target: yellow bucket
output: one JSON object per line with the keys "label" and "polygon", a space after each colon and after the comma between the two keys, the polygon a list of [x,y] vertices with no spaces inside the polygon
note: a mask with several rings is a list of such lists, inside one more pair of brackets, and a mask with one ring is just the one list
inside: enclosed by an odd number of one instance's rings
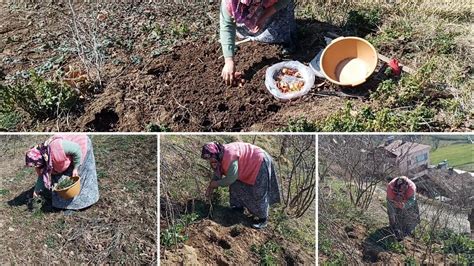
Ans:
{"label": "yellow bucket", "polygon": [[81,189],[80,182],[80,177],[78,176],[74,176],[70,178],[73,179],[74,183],[74,184],[68,187],[61,189],[54,189],[55,193],[56,191],[60,197],[66,200],[72,199],[80,193],[80,187]]}
{"label": "yellow bucket", "polygon": [[321,56],[320,65],[321,71],[325,77],[333,83],[343,86],[356,86],[364,83],[367,79],[375,70],[378,58],[375,48],[367,41],[358,37],[340,37],[333,40],[324,50]]}

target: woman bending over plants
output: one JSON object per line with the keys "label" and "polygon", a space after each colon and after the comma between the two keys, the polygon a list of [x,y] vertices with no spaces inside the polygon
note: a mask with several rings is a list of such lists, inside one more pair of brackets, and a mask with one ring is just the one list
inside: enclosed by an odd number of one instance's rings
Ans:
{"label": "woman bending over plants", "polygon": [[[25,162],[27,167],[35,167],[36,173],[38,178],[33,193],[33,199],[42,196],[52,199],[52,207],[66,210],[66,214],[70,214],[75,210],[85,209],[98,201],[99,197],[96,166],[91,140],[87,135],[55,135],[46,141],[31,148],[26,154]],[[73,184],[71,176],[80,176],[80,182],[81,188],[79,194],[73,198],[68,200],[61,198],[53,189],[56,185],[56,189],[65,188]]]}

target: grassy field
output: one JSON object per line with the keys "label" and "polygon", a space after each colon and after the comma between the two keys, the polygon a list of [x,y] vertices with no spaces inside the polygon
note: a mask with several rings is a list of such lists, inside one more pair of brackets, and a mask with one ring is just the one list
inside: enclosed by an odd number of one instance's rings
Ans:
{"label": "grassy field", "polygon": [[[469,88],[473,88],[472,69],[473,56],[471,40],[473,36],[472,27],[472,6],[469,6],[469,1],[444,1],[440,0],[402,1],[358,1],[314,1],[300,0],[299,18],[312,18],[341,27],[340,35],[355,35],[367,38],[380,53],[392,58],[397,58],[402,63],[414,69],[416,73],[412,75],[403,75],[400,80],[387,78],[375,90],[370,92],[370,101],[356,107],[352,104],[336,115],[331,116],[322,122],[316,123],[316,129],[346,131],[384,131],[388,130],[403,131],[435,130],[436,124],[442,124],[453,129],[461,127],[472,129],[473,95]],[[315,128],[310,124],[299,121],[299,126],[305,128]]]}
{"label": "grassy field", "polygon": [[455,168],[467,171],[474,172],[474,144],[456,144],[452,145],[446,146],[436,149],[435,151],[430,152],[430,164],[436,164],[446,159],[447,159],[450,167],[455,167]]}

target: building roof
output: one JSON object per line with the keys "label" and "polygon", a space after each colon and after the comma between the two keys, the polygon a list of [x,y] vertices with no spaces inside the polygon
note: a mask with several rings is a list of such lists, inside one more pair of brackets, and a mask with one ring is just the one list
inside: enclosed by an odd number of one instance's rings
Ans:
{"label": "building roof", "polygon": [[431,146],[412,142],[407,142],[400,140],[395,140],[389,144],[384,147],[385,149],[398,157],[398,156],[406,154],[407,152],[411,153],[415,153],[415,152],[427,149],[431,149]]}
{"label": "building roof", "polygon": [[472,198],[474,191],[474,179],[470,172],[465,172],[461,174],[451,171],[444,169],[440,169],[432,168],[428,170],[427,177],[447,192],[447,196],[458,201],[465,201],[474,202]]}

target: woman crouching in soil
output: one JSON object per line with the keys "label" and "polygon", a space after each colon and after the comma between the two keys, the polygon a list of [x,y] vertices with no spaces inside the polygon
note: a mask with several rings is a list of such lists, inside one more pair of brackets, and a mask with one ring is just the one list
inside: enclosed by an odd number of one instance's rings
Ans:
{"label": "woman crouching in soil", "polygon": [[250,38],[256,41],[268,43],[282,43],[284,48],[282,53],[289,54],[294,48],[293,37],[296,30],[296,24],[294,16],[294,7],[293,0],[222,0],[220,14],[220,40],[225,60],[225,64],[221,76],[227,84],[232,84],[236,75],[234,59],[236,42],[236,36],[242,39]]}
{"label": "woman crouching in soil", "polygon": [[[26,153],[26,166],[35,168],[38,177],[33,194],[33,198],[37,198],[41,195],[47,198],[51,198],[53,207],[66,210],[65,214],[70,214],[75,210],[85,209],[98,201],[99,196],[96,167],[92,144],[90,138],[86,135],[55,135],[45,142],[35,146]],[[80,193],[72,199],[66,200],[60,197],[52,188],[59,180],[63,175],[68,176],[80,176]]]}
{"label": "woman crouching in soil", "polygon": [[279,186],[272,159],[269,154],[262,149],[254,145],[246,143],[240,142],[231,143],[223,145],[217,142],[212,142],[203,146],[201,157],[208,160],[214,172],[214,177],[207,189],[206,196],[210,197],[214,189],[220,186],[229,186],[231,208],[240,213],[243,213],[245,207],[256,218],[252,224],[253,228],[260,229],[266,227],[268,218],[269,206],[280,202],[280,195]]}
{"label": "woman crouching in soil", "polygon": [[416,199],[416,186],[407,176],[402,176],[393,179],[387,186],[387,208],[390,226],[394,232],[397,239],[400,241],[406,236],[411,235],[415,228],[420,222],[420,217],[418,205]]}

